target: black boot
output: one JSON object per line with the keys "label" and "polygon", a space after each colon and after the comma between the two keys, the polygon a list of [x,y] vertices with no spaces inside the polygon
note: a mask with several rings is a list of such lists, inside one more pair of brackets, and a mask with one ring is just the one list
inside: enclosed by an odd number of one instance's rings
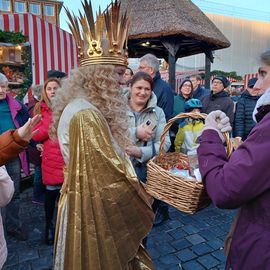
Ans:
{"label": "black boot", "polygon": [[48,245],[53,245],[54,243],[54,238],[55,230],[53,225],[51,222],[46,224],[45,233],[45,243]]}
{"label": "black boot", "polygon": [[163,205],[159,207],[156,214],[155,220],[153,226],[158,226],[162,224],[167,220],[170,219],[168,210],[168,206],[167,205]]}

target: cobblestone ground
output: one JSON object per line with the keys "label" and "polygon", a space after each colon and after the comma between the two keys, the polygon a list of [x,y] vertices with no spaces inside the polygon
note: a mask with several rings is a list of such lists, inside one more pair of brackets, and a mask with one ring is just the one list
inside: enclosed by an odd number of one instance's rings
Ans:
{"label": "cobblestone ground", "polygon": [[[225,237],[229,230],[231,222],[235,214],[235,211],[223,210],[211,206],[193,215],[187,215],[171,207],[169,210],[171,219],[162,225],[152,229],[148,242],[148,250],[155,264],[157,270],[178,270],[182,269],[187,270],[224,269],[225,263],[225,257],[223,253],[223,242]],[[44,212],[43,207],[32,203],[31,200],[32,189],[30,188],[21,193],[22,202],[21,217],[27,229],[29,238],[27,241],[17,241],[7,236],[8,249],[9,255],[3,270],[45,270],[52,269],[53,248],[44,244]]]}

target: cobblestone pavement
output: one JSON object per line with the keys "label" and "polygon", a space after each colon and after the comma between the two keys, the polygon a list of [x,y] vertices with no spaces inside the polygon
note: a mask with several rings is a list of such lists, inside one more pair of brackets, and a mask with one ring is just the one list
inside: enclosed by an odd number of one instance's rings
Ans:
{"label": "cobblestone pavement", "polygon": [[[223,242],[225,237],[229,230],[231,222],[235,214],[235,211],[229,210],[221,210],[211,206],[193,215],[185,214],[171,207],[169,210],[171,219],[162,225],[152,229],[147,243],[149,252],[155,264],[157,270],[193,270],[216,269],[224,269],[225,263],[225,257],[223,253]],[[30,188],[21,193],[22,204],[21,217],[27,229],[29,238],[27,241],[17,241],[7,236],[8,249],[9,255],[3,270],[45,270],[52,269],[52,264],[53,248],[44,244],[44,212],[43,207],[32,203],[31,200],[32,189]]]}

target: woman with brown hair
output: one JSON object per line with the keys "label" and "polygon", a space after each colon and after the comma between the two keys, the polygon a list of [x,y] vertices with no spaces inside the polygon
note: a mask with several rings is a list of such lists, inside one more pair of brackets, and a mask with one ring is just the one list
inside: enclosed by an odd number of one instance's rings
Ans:
{"label": "woman with brown hair", "polygon": [[[176,95],[175,94],[174,98],[173,117],[181,113],[185,112],[185,102],[192,98],[193,96],[193,85],[191,80],[189,79],[184,79],[179,87],[179,88]],[[181,121],[180,119],[176,121],[175,121],[172,126],[171,128],[172,136],[172,144],[171,151],[174,151],[174,141]]]}
{"label": "woman with brown hair", "polygon": [[[126,146],[126,152],[130,157],[136,172],[139,180],[145,183],[147,181],[146,168],[146,164],[154,155],[159,154],[160,142],[160,138],[166,124],[165,114],[161,108],[157,106],[157,98],[153,91],[153,80],[150,75],[144,72],[137,72],[130,81],[130,91],[126,95],[129,107],[128,113],[129,119],[129,128],[131,136],[133,140],[133,145]],[[165,141],[164,150],[168,151],[170,144],[169,134],[167,134]]]}
{"label": "woman with brown hair", "polygon": [[40,122],[35,128],[40,130],[33,138],[34,140],[43,143],[42,160],[42,169],[43,183],[46,187],[45,194],[45,204],[44,202],[45,210],[46,225],[45,234],[45,241],[47,245],[52,245],[54,241],[54,232],[53,217],[55,205],[56,200],[59,196],[62,183],[64,179],[63,172],[64,163],[60,149],[58,141],[50,140],[48,133],[49,127],[51,123],[52,117],[51,102],[54,97],[57,90],[60,86],[59,80],[55,78],[49,78],[45,83],[42,92],[41,100],[36,105],[34,111],[35,114],[41,114],[42,118]]}
{"label": "woman with brown hair", "polygon": [[192,98],[193,94],[193,87],[192,83],[190,79],[185,79],[181,84],[177,92],[177,94],[174,98],[174,103],[173,116],[175,116],[180,113],[185,112],[185,102],[191,98]]}

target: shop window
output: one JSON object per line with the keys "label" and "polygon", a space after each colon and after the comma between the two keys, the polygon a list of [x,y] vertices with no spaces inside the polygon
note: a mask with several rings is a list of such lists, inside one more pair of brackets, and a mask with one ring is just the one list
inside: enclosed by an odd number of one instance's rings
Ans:
{"label": "shop window", "polygon": [[0,10],[3,11],[11,11],[10,0],[1,0],[0,3]]}
{"label": "shop window", "polygon": [[15,4],[15,12],[20,13],[25,13],[26,11],[26,5],[25,3],[20,1],[16,1]]}
{"label": "shop window", "polygon": [[41,13],[40,4],[36,3],[30,3],[29,7],[30,11],[30,13],[34,14],[35,15],[40,15]]}
{"label": "shop window", "polygon": [[52,5],[45,5],[44,8],[44,15],[47,16],[54,16],[54,6]]}

